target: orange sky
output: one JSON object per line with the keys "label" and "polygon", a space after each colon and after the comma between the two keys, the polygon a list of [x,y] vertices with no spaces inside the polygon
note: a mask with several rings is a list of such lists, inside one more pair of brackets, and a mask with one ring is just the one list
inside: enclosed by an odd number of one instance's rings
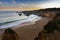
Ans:
{"label": "orange sky", "polygon": [[34,10],[41,9],[37,7],[33,7],[23,8],[11,7],[0,7],[0,10]]}

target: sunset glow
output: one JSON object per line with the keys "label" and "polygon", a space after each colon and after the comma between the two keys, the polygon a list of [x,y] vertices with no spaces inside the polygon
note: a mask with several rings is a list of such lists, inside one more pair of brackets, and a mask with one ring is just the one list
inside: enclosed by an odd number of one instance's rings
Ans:
{"label": "sunset glow", "polygon": [[0,10],[34,10],[46,8],[51,8],[56,7],[56,8],[60,7],[60,1],[58,0],[0,0]]}

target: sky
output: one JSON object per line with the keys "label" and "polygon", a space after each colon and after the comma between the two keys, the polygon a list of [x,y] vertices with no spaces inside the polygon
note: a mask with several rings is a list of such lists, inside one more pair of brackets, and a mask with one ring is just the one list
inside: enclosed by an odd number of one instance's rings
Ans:
{"label": "sky", "polygon": [[60,7],[60,0],[0,0],[0,10],[34,10],[46,8],[49,8],[58,7],[56,8]]}

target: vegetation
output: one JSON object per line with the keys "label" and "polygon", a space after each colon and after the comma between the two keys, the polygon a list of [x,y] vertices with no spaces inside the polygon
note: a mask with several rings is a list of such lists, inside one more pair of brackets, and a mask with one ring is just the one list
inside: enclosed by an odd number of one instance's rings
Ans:
{"label": "vegetation", "polygon": [[57,30],[60,31],[60,26],[59,21],[52,21],[54,22],[49,22],[48,24],[44,26],[44,30],[46,30],[46,33],[50,33],[55,31],[53,30]]}

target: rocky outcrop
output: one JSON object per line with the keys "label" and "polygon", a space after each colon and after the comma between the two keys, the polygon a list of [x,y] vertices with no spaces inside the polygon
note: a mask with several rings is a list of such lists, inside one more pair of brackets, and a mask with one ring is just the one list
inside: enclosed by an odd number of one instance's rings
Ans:
{"label": "rocky outcrop", "polygon": [[46,34],[44,30],[40,32],[39,33],[37,38],[36,36],[36,40],[60,40],[60,32],[56,30],[52,33],[47,34],[47,32]]}
{"label": "rocky outcrop", "polygon": [[54,12],[58,15],[60,15],[60,8],[45,8],[47,9],[42,9],[30,11],[23,11],[24,14],[28,16],[31,14],[36,14],[34,15],[43,16],[41,15],[47,12]]}

